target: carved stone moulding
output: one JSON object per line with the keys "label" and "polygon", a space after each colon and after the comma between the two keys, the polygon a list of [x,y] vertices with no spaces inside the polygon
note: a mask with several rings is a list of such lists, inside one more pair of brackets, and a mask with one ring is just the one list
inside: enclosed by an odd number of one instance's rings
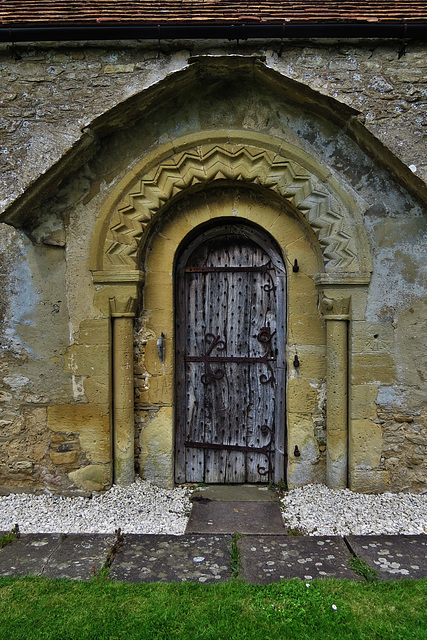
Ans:
{"label": "carved stone moulding", "polygon": [[281,141],[276,144],[277,150],[271,148],[271,143],[264,148],[258,143],[236,144],[223,142],[202,144],[171,153],[168,157],[160,154],[161,160],[143,168],[140,172],[134,170],[127,190],[121,190],[125,194],[109,213],[108,229],[104,238],[103,264],[98,266],[106,270],[131,270],[137,268],[140,250],[146,227],[155,216],[174,198],[185,191],[205,188],[217,181],[246,184],[276,193],[287,201],[314,232],[318,240],[324,258],[325,272],[355,273],[367,272],[370,260],[367,242],[363,235],[360,213],[341,197],[340,189],[334,189],[333,181],[324,168],[320,167],[315,172],[312,161],[302,162],[303,153],[288,152],[287,145]]}

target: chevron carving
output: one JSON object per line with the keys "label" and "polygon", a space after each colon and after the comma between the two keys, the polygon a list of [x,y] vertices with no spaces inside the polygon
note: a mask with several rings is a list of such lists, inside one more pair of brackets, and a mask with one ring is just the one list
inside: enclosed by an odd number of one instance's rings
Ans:
{"label": "chevron carving", "polygon": [[317,236],[328,270],[358,271],[358,261],[356,243],[352,229],[342,206],[324,184],[297,163],[268,150],[246,145],[215,144],[201,146],[181,152],[167,159],[152,169],[138,181],[124,198],[113,214],[106,239],[105,252],[106,267],[117,266],[134,268],[138,259],[138,248],[146,226],[167,201],[188,188],[220,180],[255,184],[274,191],[294,205],[305,217]]}

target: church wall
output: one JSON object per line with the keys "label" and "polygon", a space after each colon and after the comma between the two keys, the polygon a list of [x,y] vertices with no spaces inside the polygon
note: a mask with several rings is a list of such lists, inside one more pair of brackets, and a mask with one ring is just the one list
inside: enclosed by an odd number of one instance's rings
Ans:
{"label": "church wall", "polygon": [[[423,490],[427,473],[426,376],[427,273],[426,212],[420,201],[405,189],[405,180],[414,192],[411,177],[427,179],[426,157],[422,130],[426,111],[422,88],[427,64],[421,45],[409,44],[405,55],[398,57],[398,43],[372,43],[368,45],[303,43],[261,46],[224,44],[171,43],[158,46],[132,43],[122,49],[117,45],[17,45],[18,60],[6,48],[0,49],[0,71],[6,87],[0,111],[2,204],[8,206],[82,137],[90,138],[81,152],[87,161],[63,182],[59,173],[57,192],[41,197],[20,230],[0,223],[0,275],[5,294],[1,301],[0,464],[0,487],[28,490],[89,491],[107,488],[111,481],[111,342],[108,297],[97,303],[97,289],[89,269],[91,241],[96,220],[109,195],[141,158],[180,137],[226,127],[268,134],[293,144],[325,166],[343,193],[349,193],[363,218],[374,262],[370,287],[353,296],[349,336],[349,424],[350,487],[359,491]],[[355,118],[395,155],[394,171],[406,166],[408,176],[398,186],[381,165],[389,160],[386,152],[374,161],[347,134],[347,129],[315,109],[311,93],[293,102],[290,88],[280,94],[276,79],[262,82],[259,75],[235,83],[216,77],[213,83],[185,79],[191,54],[264,54],[267,68],[356,110],[344,116],[348,126]],[[324,413],[310,417],[310,438],[323,448]],[[124,100],[141,92],[148,97],[126,107]],[[156,92],[152,87],[169,76],[169,89]],[[144,406],[137,415],[138,434],[144,427]],[[135,370],[137,387],[142,382],[138,359]],[[324,380],[323,361],[318,366],[318,381]],[[118,110],[110,118],[100,117],[114,107]],[[312,477],[319,481],[323,476],[315,471]],[[300,430],[308,430],[305,416]]]}

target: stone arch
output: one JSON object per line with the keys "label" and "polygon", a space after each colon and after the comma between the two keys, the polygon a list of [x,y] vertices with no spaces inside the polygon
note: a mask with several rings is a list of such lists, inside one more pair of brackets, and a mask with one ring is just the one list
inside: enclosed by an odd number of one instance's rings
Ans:
{"label": "stone arch", "polygon": [[[95,304],[103,314],[113,318],[113,362],[114,452],[115,482],[126,484],[133,479],[134,412],[132,360],[133,318],[137,308],[138,290],[147,276],[141,268],[141,256],[151,229],[184,197],[211,191],[210,187],[241,186],[282,204],[282,210],[290,212],[303,230],[316,238],[311,244],[312,250],[316,245],[321,259],[310,278],[313,289],[311,297],[317,313],[317,294],[320,294],[322,312],[327,324],[328,395],[327,462],[327,480],[332,487],[347,486],[348,434],[347,385],[341,382],[347,379],[348,322],[350,318],[352,295],[369,285],[371,266],[370,250],[362,218],[363,205],[352,197],[350,189],[314,158],[295,146],[273,137],[248,131],[211,131],[189,136],[160,148],[137,163],[109,197],[99,217],[93,238],[91,268],[95,285]],[[147,281],[143,292],[146,299],[149,286]],[[334,376],[337,361],[340,377]],[[172,396],[167,402],[172,409],[174,400]],[[154,290],[159,290],[159,284],[154,284]],[[261,219],[261,226],[269,223]],[[302,477],[294,482],[305,482]]]}
{"label": "stone arch", "polygon": [[[283,423],[278,433],[277,450],[283,457],[287,448],[293,451],[297,443],[313,461],[313,446],[302,442],[317,410],[319,398],[322,394],[319,370],[324,370],[325,329],[318,308],[317,290],[313,277],[322,267],[322,256],[315,245],[312,234],[308,234],[301,223],[286,204],[264,192],[248,189],[242,182],[237,185],[224,185],[190,194],[175,203],[160,216],[148,231],[141,267],[144,271],[143,306],[140,311],[137,324],[143,344],[143,355],[136,361],[138,398],[136,406],[137,424],[145,420],[144,426],[136,435],[139,443],[141,467],[156,483],[173,483],[175,424],[175,349],[176,345],[174,287],[173,275],[177,256],[187,243],[209,229],[230,223],[260,229],[277,247],[287,269],[287,302],[282,309],[285,314],[287,303],[294,313],[287,321],[286,351],[287,367],[290,371],[296,350],[303,349],[305,366],[304,372],[286,383],[283,368],[280,386],[287,390],[286,413],[289,431]],[[320,481],[320,476],[311,475],[311,465],[307,465],[307,476],[297,466],[298,458],[291,457],[286,466],[290,478],[296,478],[295,482]],[[313,389],[316,383],[306,375],[315,368],[319,383],[319,396]],[[157,342],[161,336],[164,349],[164,361],[158,355]],[[299,258],[302,268],[296,273],[292,268],[295,258]],[[323,463],[323,459],[313,473],[320,473]],[[143,418],[148,406],[150,420]]]}
{"label": "stone arch", "polygon": [[132,271],[138,269],[139,257],[146,229],[165,206],[188,190],[195,191],[217,181],[245,183],[273,192],[286,200],[317,237],[324,258],[324,270],[331,273],[368,274],[371,270],[370,252],[359,209],[355,201],[343,189],[328,169],[323,167],[307,154],[294,146],[269,136],[247,132],[215,132],[203,132],[196,137],[176,141],[141,161],[121,183],[110,197],[101,213],[94,239],[92,255],[96,256],[92,267],[93,271]]}

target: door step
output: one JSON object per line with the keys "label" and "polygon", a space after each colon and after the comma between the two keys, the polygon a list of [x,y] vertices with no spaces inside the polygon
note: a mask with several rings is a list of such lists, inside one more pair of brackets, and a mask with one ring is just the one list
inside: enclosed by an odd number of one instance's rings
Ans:
{"label": "door step", "polygon": [[242,484],[235,485],[217,484],[213,484],[195,488],[192,493],[192,499],[196,501],[199,498],[205,498],[216,501],[221,501],[225,502],[234,501],[245,502],[243,501],[260,502],[278,502],[278,497],[276,491],[266,485]]}
{"label": "door step", "polygon": [[256,486],[235,486],[217,485],[199,489],[193,494],[192,511],[186,529],[186,533],[213,534],[232,534],[236,533],[247,534],[274,535],[287,534],[283,521],[277,497],[274,491]]}

